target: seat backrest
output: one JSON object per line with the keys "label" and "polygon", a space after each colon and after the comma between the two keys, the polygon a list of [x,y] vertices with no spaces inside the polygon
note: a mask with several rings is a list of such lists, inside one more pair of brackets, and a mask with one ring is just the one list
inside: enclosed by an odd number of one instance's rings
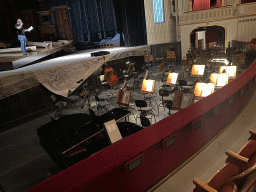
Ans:
{"label": "seat backrest", "polygon": [[169,100],[167,100],[166,103],[166,107],[169,109],[173,108],[172,107],[173,101]]}
{"label": "seat backrest", "polygon": [[187,81],[183,80],[178,80],[179,84],[179,86],[186,86],[187,85]]}
{"label": "seat backrest", "polygon": [[144,56],[144,61],[146,62],[153,61],[153,55],[148,55],[150,56]]}
{"label": "seat backrest", "polygon": [[256,152],[256,141],[252,140],[249,140],[251,141],[247,141],[249,142],[243,147],[239,153],[239,155],[243,156],[244,157],[249,158],[253,155],[252,154]]}
{"label": "seat backrest", "polygon": [[142,107],[147,107],[147,102],[144,100],[135,100],[135,102],[136,106],[141,108]]}
{"label": "seat backrest", "polygon": [[163,84],[164,80],[163,77],[161,75],[161,81]]}
{"label": "seat backrest", "polygon": [[56,97],[53,95],[50,96],[54,104],[56,101]]}
{"label": "seat backrest", "polygon": [[140,115],[141,125],[144,127],[150,126],[151,124],[148,118],[145,117]]}
{"label": "seat backrest", "polygon": [[89,113],[91,117],[91,118],[95,118],[96,117],[95,112],[91,109],[89,107]]}
{"label": "seat backrest", "polygon": [[238,166],[230,163],[226,163],[209,181],[207,184],[217,190],[220,190],[221,186],[225,183],[227,182],[227,180],[236,175],[239,174],[240,170]]}
{"label": "seat backrest", "polygon": [[238,188],[235,183],[231,182],[230,183],[226,183],[224,186],[223,185],[219,191],[220,192],[238,192]]}
{"label": "seat backrest", "polygon": [[162,96],[169,96],[169,94],[168,90],[164,89],[159,89],[159,95]]}
{"label": "seat backrest", "polygon": [[63,110],[65,107],[62,101],[59,101],[57,104],[58,108],[61,110]]}
{"label": "seat backrest", "polygon": [[156,58],[156,62],[158,65],[163,64],[164,64],[164,57],[160,58]]}

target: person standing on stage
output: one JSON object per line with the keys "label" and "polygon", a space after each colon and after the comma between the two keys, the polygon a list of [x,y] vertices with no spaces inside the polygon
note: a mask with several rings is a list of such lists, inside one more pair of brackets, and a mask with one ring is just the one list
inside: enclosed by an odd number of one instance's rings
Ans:
{"label": "person standing on stage", "polygon": [[26,39],[25,32],[28,32],[26,31],[28,30],[23,28],[23,24],[21,19],[18,19],[16,24],[15,25],[16,30],[17,28],[17,33],[19,41],[20,41],[22,53],[25,55],[27,55],[28,54],[26,50]]}

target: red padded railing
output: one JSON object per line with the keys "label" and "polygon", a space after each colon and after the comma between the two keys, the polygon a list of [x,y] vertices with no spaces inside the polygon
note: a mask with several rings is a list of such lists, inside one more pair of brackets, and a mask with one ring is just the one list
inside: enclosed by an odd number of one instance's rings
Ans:
{"label": "red padded railing", "polygon": [[[254,62],[246,71],[229,84],[215,92],[209,96],[178,112],[122,140],[68,168],[49,178],[28,190],[29,191],[126,191],[143,191],[147,189],[155,183],[167,173],[185,160],[213,137],[221,130],[236,116],[252,95],[256,86],[255,80],[256,62]],[[141,165],[129,172],[129,163],[138,158],[140,158]],[[166,149],[165,145],[168,138],[175,138],[175,142]]]}

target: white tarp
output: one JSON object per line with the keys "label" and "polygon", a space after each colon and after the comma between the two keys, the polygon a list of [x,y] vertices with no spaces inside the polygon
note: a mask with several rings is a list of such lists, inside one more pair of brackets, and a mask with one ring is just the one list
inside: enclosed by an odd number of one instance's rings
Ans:
{"label": "white tarp", "polygon": [[[100,43],[116,45],[120,46],[120,34],[117,34],[116,36],[111,39],[104,39],[99,42]],[[123,42],[124,40],[124,34],[123,36]]]}
{"label": "white tarp", "polygon": [[[29,66],[10,71],[0,72],[0,100],[6,97],[16,94],[20,92],[28,89],[38,84],[42,84],[44,86],[52,92],[62,96],[67,97],[69,93],[74,91],[81,83],[76,83],[81,79],[85,80],[95,71],[104,64],[103,58],[102,56],[96,57],[91,57],[91,52],[85,53],[81,53],[64,56],[45,61]],[[99,51],[108,51],[111,53],[105,56],[106,62],[119,59],[124,58],[131,56],[139,56],[148,55],[151,51],[149,46],[140,46],[136,47],[123,47],[104,49],[96,50],[92,51],[92,52]]]}

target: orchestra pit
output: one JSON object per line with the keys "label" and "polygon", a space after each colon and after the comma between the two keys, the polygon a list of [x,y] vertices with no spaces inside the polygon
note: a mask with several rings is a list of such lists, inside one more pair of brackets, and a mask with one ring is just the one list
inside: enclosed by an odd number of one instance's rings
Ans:
{"label": "orchestra pit", "polygon": [[[255,91],[256,85],[256,34],[242,30],[254,25],[256,20],[254,12],[249,9],[256,9],[256,3],[251,1],[209,1],[209,5],[198,1],[185,1],[181,4],[176,1],[166,0],[138,1],[134,0],[128,5],[125,0],[114,0],[106,2],[101,0],[85,1],[65,1],[41,0],[37,2],[37,10],[22,7],[15,1],[11,0],[7,2],[0,1],[1,11],[6,6],[11,13],[18,11],[16,16],[35,28],[27,34],[27,54],[22,54],[13,29],[7,34],[0,31],[0,160],[0,192],[37,191],[111,191],[186,192],[256,192],[256,95]],[[11,19],[0,26],[11,26]],[[143,13],[134,17],[133,10]],[[171,17],[161,17],[161,11]],[[8,42],[2,38],[2,34],[8,36]],[[97,30],[90,22],[100,26]],[[103,18],[108,14],[108,19]]]}

